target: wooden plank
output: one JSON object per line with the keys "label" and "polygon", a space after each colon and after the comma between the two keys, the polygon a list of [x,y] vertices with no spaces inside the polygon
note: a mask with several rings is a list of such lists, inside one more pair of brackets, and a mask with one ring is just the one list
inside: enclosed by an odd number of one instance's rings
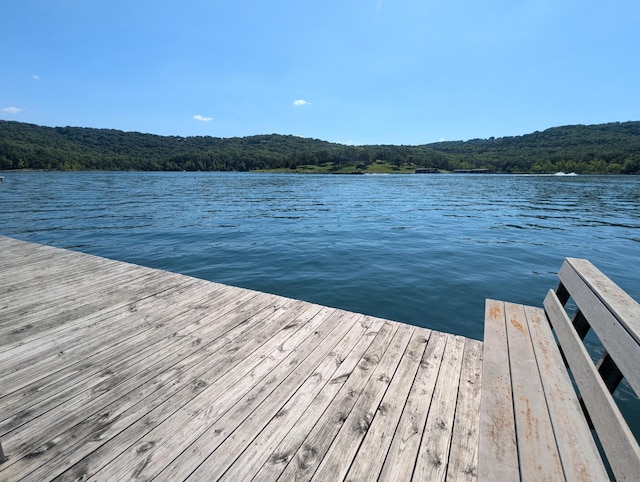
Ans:
{"label": "wooden plank", "polygon": [[[234,451],[226,447],[226,442],[217,449],[216,453],[220,452],[223,457],[237,457],[229,468],[225,471],[220,480],[232,481],[253,479],[270,459],[280,459],[285,458],[275,450],[295,428],[309,422],[305,414],[323,413],[322,404],[325,400],[332,400],[362,357],[383,324],[382,320],[365,317],[354,325],[347,335],[323,361],[314,372],[276,414],[269,421],[247,448]],[[217,462],[216,467],[221,463],[217,455],[213,454]],[[265,480],[264,474],[255,480]]]}
{"label": "wooden plank", "polygon": [[[74,457],[89,453],[105,443],[116,434],[165,401],[179,393],[181,389],[189,387],[195,393],[201,391],[208,381],[207,374],[211,369],[212,358],[223,362],[221,369],[232,365],[242,359],[236,347],[246,346],[248,341],[260,343],[270,338],[270,334],[260,335],[255,339],[252,334],[248,337],[243,337],[225,345],[225,339],[220,340],[224,349],[212,352],[217,356],[201,358],[197,363],[204,361],[196,370],[192,367],[186,372],[186,364],[182,362],[173,367],[167,374],[156,379],[140,388],[128,383],[108,391],[88,404],[96,406],[88,410],[81,409],[88,414],[96,414],[88,419],[90,423],[84,423],[69,430],[66,437],[54,436],[51,450],[47,450],[46,454],[56,451],[64,442],[75,444],[88,427],[89,439],[76,446],[74,451],[66,454]],[[58,457],[44,467],[50,475],[58,463],[62,464],[62,470],[72,465]],[[82,416],[71,408],[71,415]],[[108,407],[101,409],[105,402],[112,403]],[[118,399],[123,393],[127,394],[122,398]],[[149,392],[153,395],[145,397]],[[145,403],[139,403],[143,398]],[[18,436],[23,435],[20,430]],[[63,427],[69,425],[68,421]],[[152,393],[159,388],[158,392]],[[42,456],[38,454],[39,460]]]}
{"label": "wooden plank", "polygon": [[[3,283],[0,287],[3,291],[3,303],[0,307],[0,314],[7,314],[21,310],[25,310],[31,305],[45,305],[64,299],[65,295],[74,295],[73,289],[78,283],[90,280],[95,281],[89,277],[90,273],[104,278],[121,276],[129,271],[126,266],[121,266],[108,263],[92,263],[88,266],[80,263],[76,259],[69,257],[66,266],[63,260],[54,257],[44,260],[39,264],[18,268],[8,273],[3,274]],[[134,276],[141,276],[145,270],[137,270],[130,273]],[[54,281],[46,291],[42,291],[42,287],[50,281]],[[68,269],[70,264],[74,264],[76,269],[72,270]]]}
{"label": "wooden plank", "polygon": [[[46,273],[65,273],[64,267],[68,261],[78,261],[78,253],[72,251],[62,250],[43,246],[39,246],[45,249],[33,250],[27,243],[20,245],[16,245],[14,254],[2,249],[2,259],[0,263],[0,288],[12,290],[16,287],[22,286],[29,283],[29,281]],[[93,262],[106,262],[100,258],[94,257]],[[114,267],[118,262],[109,261]],[[91,265],[92,261],[89,259],[87,264]],[[55,259],[55,263],[50,262]]]}
{"label": "wooden plank", "polygon": [[537,362],[540,371],[544,391],[559,452],[564,474],[567,480],[605,480],[609,479],[574,389],[552,333],[545,313],[541,308],[525,307],[525,312]]}
{"label": "wooden plank", "polygon": [[[391,380],[382,400],[371,415],[373,419],[369,427],[350,467],[346,465],[340,472],[346,473],[346,480],[376,480],[379,476],[402,414],[405,404],[431,334],[428,330],[416,328],[397,369]],[[323,464],[316,475],[321,478]],[[333,447],[337,446],[335,441]]]}
{"label": "wooden plank", "polygon": [[[335,419],[335,423],[343,423],[340,408],[347,409],[349,405],[349,400],[354,398],[371,374],[372,364],[377,362],[388,344],[395,330],[395,325],[384,320],[367,317],[372,326],[365,336],[369,339],[373,334],[373,341],[369,340],[365,341],[366,347],[364,354],[359,350],[354,350],[345,361],[343,366],[313,400],[295,424],[273,451],[271,455],[255,476],[253,480],[276,480],[288,466],[313,430],[328,430],[330,421]],[[313,457],[313,451],[308,451],[309,456]]]}
{"label": "wooden plank", "polygon": [[[339,393],[320,417],[315,425],[305,438],[300,443],[298,448],[292,456],[287,456],[288,463],[278,478],[280,480],[303,479],[307,480],[311,478],[339,430],[343,425],[352,409],[387,351],[389,345],[393,339],[403,341],[394,336],[399,328],[396,324],[388,323],[383,326],[366,353],[341,389]],[[295,437],[296,443],[300,440],[297,433]]]}
{"label": "wooden plank", "polygon": [[[577,260],[573,259],[565,262],[562,267],[559,276],[607,351],[612,357],[623,374],[636,393],[640,394],[640,344],[639,339],[640,327],[640,306],[610,280],[585,260]],[[581,271],[576,271],[575,264]]]}
{"label": "wooden plank", "polygon": [[[285,378],[299,366],[296,349],[307,339],[314,348],[335,326],[335,317],[330,317],[336,311],[316,306],[307,306],[305,312],[299,314],[301,322],[296,324],[297,315],[289,319],[297,325],[291,329],[281,330],[265,346],[267,350],[271,348],[247,374],[234,376],[240,383],[233,382],[226,388],[222,387],[219,393],[205,391],[188,403],[159,426],[120,455],[114,463],[107,464],[100,472],[100,477],[111,477],[120,480],[127,480],[133,477],[144,480],[151,480],[172,460],[179,456],[178,475],[168,477],[172,480],[181,480],[187,477],[248,415],[252,409],[266,399],[278,384],[278,380]],[[153,442],[153,448],[140,452],[140,447]],[[287,320],[282,326],[291,326]],[[331,318],[332,322],[322,323]]]}
{"label": "wooden plank", "polygon": [[[206,290],[197,290],[192,283],[171,288],[146,299],[119,305],[119,311],[113,308],[122,297],[117,295],[113,297],[113,305],[102,311],[103,316],[89,316],[68,322],[35,338],[31,338],[20,344],[4,350],[0,356],[0,362],[5,362],[11,371],[0,371],[0,383],[18,390],[21,385],[15,381],[21,378],[34,381],[69,365],[83,357],[83,353],[94,355],[111,346],[145,331],[159,329],[155,322],[159,318],[146,319],[141,323],[131,323],[137,319],[136,309],[149,310],[153,305],[173,308],[176,316],[189,312],[191,307],[187,298],[183,297],[182,301],[175,297],[180,294],[193,293],[196,297],[190,299],[193,304],[203,300],[211,301],[222,296],[223,292],[214,290],[210,287]],[[129,323],[122,324],[125,318]]]}
{"label": "wooden plank", "polygon": [[640,344],[640,304],[603,273],[594,266],[588,259],[567,258],[566,261],[584,281],[615,316],[631,335],[632,335],[636,342]]}
{"label": "wooden plank", "polygon": [[[42,328],[35,333],[27,333],[23,331],[15,341],[3,345],[0,357],[5,357],[8,352],[10,359],[21,351],[30,351],[32,346],[39,346],[51,342],[55,343],[59,337],[85,329],[92,330],[114,321],[112,317],[130,316],[132,318],[146,314],[157,298],[161,302],[172,297],[177,305],[191,309],[196,306],[189,306],[187,299],[191,297],[192,305],[196,302],[198,293],[210,292],[212,297],[235,291],[231,288],[186,277],[178,278],[168,277],[160,271],[152,270],[146,277],[130,282],[124,282],[119,285],[120,291],[107,298],[101,294],[99,298],[105,298],[100,302],[91,304],[92,309],[87,313],[78,313],[73,310],[65,311],[59,306],[59,311],[51,316],[61,321]],[[47,325],[49,319],[41,323]]]}
{"label": "wooden plank", "polygon": [[42,254],[46,254],[56,250],[57,248],[37,243],[17,239],[6,236],[0,235],[0,247],[2,253],[6,253],[7,259],[9,262],[19,256],[26,252],[34,256]]}
{"label": "wooden plank", "polygon": [[380,476],[380,480],[410,480],[413,474],[422,436],[429,411],[447,341],[449,335],[437,332],[432,332],[417,373],[412,385],[401,417],[385,460]]}
{"label": "wooden plank", "polygon": [[[47,326],[49,320],[42,322],[44,326],[35,333],[28,333],[24,330],[16,343],[9,343],[3,347],[2,359],[8,357],[12,360],[23,352],[31,353],[34,348],[44,349],[59,340],[67,342],[72,335],[78,336],[78,331],[104,328],[110,323],[117,323],[117,317],[128,316],[135,319],[138,311],[145,314],[151,310],[155,303],[174,303],[177,309],[184,311],[192,310],[198,302],[198,298],[210,293],[210,297],[216,297],[225,292],[223,287],[216,287],[216,285],[207,285],[194,279],[184,278],[181,282],[167,281],[159,271],[130,283],[121,283],[118,288],[110,292],[95,293],[95,297],[103,298],[100,302],[88,302],[86,308],[87,313],[78,313],[72,305],[58,305],[58,313],[53,313],[52,317],[60,319],[60,323],[53,323]],[[121,327],[129,329],[136,329],[136,327],[128,327],[126,323]],[[81,301],[78,305],[85,304]]]}
{"label": "wooden plank", "polygon": [[45,252],[59,249],[53,247],[37,243],[14,238],[8,236],[0,235],[0,247],[15,254],[17,250],[21,251],[26,250],[37,252]]}
{"label": "wooden plank", "polygon": [[[7,333],[25,324],[33,323],[33,321],[46,320],[46,317],[58,312],[63,308],[75,307],[83,302],[98,300],[100,292],[111,290],[120,283],[129,282],[133,279],[144,277],[144,273],[132,273],[128,275],[126,268],[120,267],[95,278],[92,270],[86,270],[71,279],[67,280],[52,276],[44,276],[32,284],[26,289],[3,293],[3,308],[0,314],[0,333]],[[43,293],[43,286],[52,286]]]}
{"label": "wooden plank", "polygon": [[[135,270],[129,269],[127,265],[97,264],[88,268],[77,260],[69,260],[66,266],[60,266],[57,259],[49,262],[49,266],[57,266],[64,270],[62,274],[40,272],[41,276],[35,280],[31,280],[22,287],[16,284],[12,285],[12,290],[3,292],[4,308],[0,314],[4,316],[11,316],[32,317],[44,310],[55,310],[56,306],[75,300],[90,299],[89,292],[94,292],[101,289],[117,290],[120,284],[130,282],[149,275],[157,270],[139,268]],[[187,277],[176,275],[169,275],[164,278],[184,281]]]}
{"label": "wooden plank", "polygon": [[[71,320],[90,315],[101,309],[112,307],[120,301],[112,296],[102,296],[101,291],[92,291],[92,297],[88,297],[79,303],[67,302],[53,305],[41,310],[36,309],[29,312],[22,312],[9,316],[10,319],[19,318],[19,323],[1,331],[4,339],[4,344],[9,344],[23,340],[28,337],[44,337],[48,330],[57,328]],[[183,286],[191,281],[183,280]],[[79,291],[83,289],[82,285],[78,287]]]}
{"label": "wooden plank", "polygon": [[[61,289],[67,289],[72,283],[82,281],[89,272],[98,277],[107,276],[121,272],[129,272],[133,275],[144,274],[152,269],[139,266],[131,265],[88,255],[82,256],[69,251],[60,251],[54,250],[47,255],[36,260],[32,260],[30,254],[26,254],[17,260],[15,267],[3,270],[0,287],[9,298],[13,300],[13,295],[17,292],[33,293],[41,285],[43,280],[54,279],[59,281],[59,285],[53,285],[45,292],[40,292],[44,296],[52,297]],[[72,264],[76,269],[70,269]]]}
{"label": "wooden plank", "polygon": [[[80,471],[85,478],[100,470],[100,473],[123,474],[144,470],[147,466],[149,458],[157,456],[160,446],[175,447],[176,456],[210,426],[257,386],[274,366],[278,366],[282,358],[287,356],[287,351],[279,352],[278,347],[301,327],[299,317],[306,311],[313,310],[317,313],[322,307],[295,300],[269,317],[279,326],[278,331],[261,345],[250,353],[240,351],[232,369],[226,370],[217,363],[203,376],[198,379],[203,388],[195,391],[183,389],[155,408],[86,457],[72,471]],[[172,457],[161,461],[165,464],[171,462]],[[112,463],[117,456],[117,462]]]}
{"label": "wooden plank", "polygon": [[[134,287],[126,284],[122,286],[124,292],[117,296],[118,301],[87,316],[69,320],[63,324],[46,330],[46,332],[34,336],[26,337],[17,342],[3,346],[0,355],[0,363],[11,364],[11,368],[15,371],[38,362],[42,362],[45,358],[60,354],[61,348],[67,352],[77,346],[88,343],[95,343],[95,338],[113,331],[120,333],[122,318],[125,314],[129,315],[157,300],[161,301],[166,294],[177,287],[172,281],[168,286],[163,283],[162,273],[158,272],[153,276],[145,278],[143,283],[150,288],[131,289]],[[216,290],[210,289],[211,296],[217,297]],[[130,330],[136,329],[136,325],[124,327]],[[188,287],[196,287],[191,283]]]}
{"label": "wooden plank", "polygon": [[[264,428],[271,419],[276,416],[291,397],[292,393],[296,393],[309,377],[314,375],[323,361],[327,361],[333,370],[337,369],[335,357],[336,347],[351,330],[355,326],[361,336],[366,329],[358,322],[364,317],[343,312],[336,312],[342,319],[335,327],[286,378],[280,376],[276,377],[283,380],[261,405],[251,412],[250,404],[240,404],[224,416],[190,447],[177,458],[171,464],[160,476],[165,480],[179,480],[188,477],[195,479],[212,480],[222,476],[244,450],[254,451],[253,440]],[[206,458],[194,471],[192,459],[199,449],[202,455],[194,457],[196,461]],[[304,409],[302,406],[294,408],[300,417]],[[245,466],[241,466],[242,478],[247,478]],[[229,435],[224,441],[215,439]],[[307,347],[302,347],[301,352],[309,351]],[[349,347],[356,343],[354,338]],[[344,351],[340,356],[345,357]],[[230,432],[238,425],[234,432]]]}
{"label": "wooden plank", "polygon": [[425,427],[413,476],[417,480],[445,480],[451,442],[455,412],[465,341],[463,337],[450,335],[448,339]]}
{"label": "wooden plank", "polygon": [[[3,382],[15,389],[5,396],[15,400],[28,400],[33,402],[33,396],[43,392],[44,387],[63,387],[60,382],[64,380],[72,384],[94,373],[108,369],[110,364],[123,357],[135,356],[136,351],[140,350],[161,338],[174,336],[175,332],[202,317],[203,313],[196,317],[198,306],[187,307],[183,310],[178,309],[179,303],[171,304],[179,300],[175,299],[176,292],[171,292],[164,301],[154,304],[154,311],[148,310],[144,315],[144,322],[139,323],[139,314],[124,313],[124,320],[137,329],[137,333],[130,333],[126,328],[116,333],[116,339],[102,347],[101,339],[93,339],[94,345],[83,346],[78,354],[71,353],[66,357],[63,350],[58,364],[53,363],[49,366],[36,365],[35,372],[27,369],[2,377]],[[166,312],[172,305],[176,310],[171,316],[167,316]],[[119,338],[120,333],[130,334],[125,338]],[[199,294],[205,297],[206,291]],[[53,393],[49,389],[48,394]]]}
{"label": "wooden plank", "polygon": [[[184,277],[180,278],[168,277],[160,271],[151,270],[144,277],[129,279],[119,284],[120,291],[116,296],[104,297],[102,293],[96,293],[96,300],[86,303],[92,308],[85,313],[79,313],[72,304],[69,310],[64,310],[62,304],[54,304],[55,308],[48,314],[43,310],[40,314],[36,313],[31,315],[31,321],[22,318],[22,323],[34,323],[38,325],[37,329],[29,331],[24,329],[18,330],[14,337],[3,337],[1,344],[3,350],[10,350],[32,343],[40,343],[44,340],[54,339],[60,331],[72,331],[83,324],[95,318],[106,317],[111,311],[115,312],[129,305],[131,310],[136,309],[135,304],[171,289],[177,289],[182,286],[196,286],[200,284],[196,279]],[[38,316],[46,316],[47,318],[41,320]]]}
{"label": "wooden plank", "polygon": [[3,244],[0,244],[0,252],[2,256],[0,263],[1,282],[0,286],[11,286],[16,280],[11,276],[21,273],[23,268],[28,270],[37,265],[45,266],[49,260],[55,257],[61,260],[75,258],[75,252],[64,250],[60,252],[47,246],[39,245],[35,245],[38,249],[29,248],[27,242],[20,242],[11,248],[9,248]]}
{"label": "wooden plank", "polygon": [[[372,378],[367,387],[352,410],[313,477],[322,480],[333,474],[340,479],[345,477],[349,480],[372,480],[378,477],[384,463],[384,457],[389,447],[421,359],[430,333],[416,328],[411,335],[406,348],[397,351],[397,369]],[[396,351],[391,345],[390,349]]]}
{"label": "wooden plank", "polygon": [[483,343],[472,340],[466,340],[459,388],[451,446],[446,477],[448,481],[475,481],[477,477],[480,412],[482,365],[482,355]]}
{"label": "wooden plank", "polygon": [[506,316],[504,303],[493,300],[486,300],[483,359],[482,386],[478,466],[478,479],[482,481],[518,480],[520,476],[516,439],[515,421],[506,329]]}
{"label": "wooden plank", "polygon": [[562,480],[564,477],[543,389],[523,306],[505,302],[505,310],[513,395],[520,470],[521,480]]}
{"label": "wooden plank", "polygon": [[[395,335],[360,394],[356,402],[349,411],[342,413],[343,422],[334,426],[338,431],[333,441],[328,437],[323,440],[317,440],[311,437],[304,443],[319,456],[313,463],[307,457],[305,467],[306,477],[311,474],[316,480],[343,479],[356,453],[361,442],[368,430],[378,406],[401,359],[402,355],[414,332],[414,328],[405,325],[398,327]],[[298,454],[293,460],[301,460]],[[308,452],[303,445],[304,454]],[[286,470],[282,476],[286,477]]]}
{"label": "wooden plank", "polygon": [[[381,403],[388,390],[394,373],[398,370],[405,351],[409,352],[420,349],[424,342],[424,338],[421,334],[416,337],[414,335],[416,330],[412,327],[400,326],[395,336],[362,393],[349,413],[347,418],[319,465],[314,476],[317,480],[327,480],[334,476],[338,479],[343,479],[357,454],[364,438],[369,432],[372,422],[381,410]],[[414,345],[409,346],[412,340]]]}
{"label": "wooden plank", "polygon": [[[117,276],[118,274],[127,273],[132,277],[137,277],[152,271],[152,269],[109,260],[103,258],[60,250],[52,250],[48,256],[35,263],[26,263],[28,258],[11,270],[4,272],[1,287],[6,297],[6,304],[19,306],[26,301],[31,302],[34,294],[49,300],[53,300],[60,297],[65,291],[70,294],[69,289],[80,282],[91,282],[103,277]],[[41,289],[44,284],[54,279],[57,283],[48,285],[46,292]],[[15,297],[15,293],[24,293],[25,300]],[[6,312],[7,307],[3,303],[0,313]],[[27,254],[25,258],[31,256]]]}
{"label": "wooden plank", "polygon": [[[274,311],[285,304],[286,300],[253,293],[254,292],[238,293],[235,300],[210,311],[206,318],[201,320],[190,318],[199,329],[195,331],[189,330],[190,325],[181,330],[178,318],[173,318],[177,325],[168,327],[169,330],[179,329],[168,337],[162,337],[162,333],[157,333],[158,337],[146,336],[147,346],[134,347],[132,355],[127,349],[120,358],[113,356],[105,360],[104,368],[100,363],[91,363],[78,374],[72,373],[69,377],[58,380],[55,389],[41,390],[36,396],[27,392],[24,397],[19,396],[2,398],[7,412],[11,417],[0,424],[0,434],[13,429],[31,419],[38,417],[77,395],[83,396],[81,406],[86,407],[91,405],[86,397],[92,398],[117,392],[118,384],[139,373],[152,372],[149,368],[155,360],[162,359],[181,349],[185,345],[194,348],[206,347],[209,336],[214,339],[223,334],[237,323],[244,324],[244,320],[258,313],[262,316],[267,316],[270,311],[262,311],[266,308]],[[48,426],[55,425],[59,420],[48,422]],[[251,300],[248,310],[244,304]],[[22,428],[20,433],[26,435],[26,429]],[[71,409],[60,408],[66,413]],[[91,392],[83,394],[87,389]]]}
{"label": "wooden plank", "polygon": [[[243,441],[254,438],[259,425],[266,421],[252,416],[253,412],[261,409],[266,411],[277,410],[272,404],[281,406],[291,394],[286,387],[295,391],[306,375],[310,375],[320,362],[335,346],[333,335],[339,338],[345,334],[356,320],[354,317],[343,317],[341,312],[325,309],[310,319],[306,316],[302,316],[303,326],[281,345],[261,363],[249,373],[250,379],[239,383],[236,387],[223,397],[217,399],[215,405],[216,416],[207,416],[198,427],[194,438],[192,432],[188,434],[191,440],[182,441],[182,446],[174,438],[162,444],[149,460],[166,461],[161,467],[147,468],[139,474],[143,477],[154,477],[172,460],[171,466],[166,470],[161,478],[165,480],[180,480],[185,478],[191,473],[234,432]],[[237,396],[237,388],[245,389],[248,385],[249,391],[235,402],[227,403]]]}
{"label": "wooden plank", "polygon": [[[122,383],[115,384],[105,391],[87,392],[74,405],[82,410],[68,406],[63,409],[64,416],[56,418],[57,412],[49,412],[39,420],[48,429],[47,433],[36,432],[31,439],[37,437],[41,441],[50,435],[52,443],[44,442],[47,450],[25,461],[28,469],[36,460],[42,463],[41,470],[31,473],[32,480],[42,480],[65,471],[69,477],[85,477],[91,473],[91,464],[94,457],[100,457],[95,452],[108,443],[118,446],[126,446],[126,442],[110,442],[114,437],[122,439],[120,433],[142,418],[150,431],[168,413],[175,411],[179,395],[191,392],[191,398],[221,377],[267,341],[281,328],[277,323],[269,323],[270,316],[292,301],[267,295],[262,295],[267,297],[268,305],[267,309],[257,308],[254,313],[252,302],[250,311],[240,308],[226,316],[222,323],[209,323],[212,327],[227,324],[221,331],[225,336],[218,338],[212,333],[212,343],[193,344],[191,340],[187,340],[187,345],[198,346],[197,350],[176,362],[149,368]],[[74,427],[73,421],[82,421]],[[24,435],[21,429],[16,435]]]}
{"label": "wooden plank", "polygon": [[594,425],[606,454],[611,464],[614,474],[618,480],[634,480],[640,472],[640,449],[627,424],[597,371],[589,355],[554,292],[551,289],[544,301],[544,307],[558,339]]}
{"label": "wooden plank", "polygon": [[[27,411],[30,418],[37,418],[31,426],[23,426],[17,433],[14,442],[25,441],[26,445],[25,450],[29,450],[28,439],[33,438],[42,438],[41,430],[43,423],[47,428],[47,432],[54,434],[53,430],[56,426],[62,432],[69,429],[73,417],[82,416],[83,411],[88,416],[94,412],[86,412],[97,403],[104,403],[105,398],[112,401],[123,395],[119,390],[119,385],[124,382],[128,383],[129,377],[146,377],[158,369],[153,362],[162,360],[172,354],[174,350],[180,352],[183,346],[187,345],[192,350],[208,345],[200,341],[202,334],[196,333],[191,337],[170,338],[171,344],[161,339],[153,346],[139,352],[140,357],[132,356],[126,357],[119,364],[110,365],[106,372],[101,371],[87,388],[83,388],[81,382],[77,383],[82,387],[76,391],[74,386],[54,396],[45,397],[47,392],[56,393],[44,388],[43,408],[31,406]],[[61,404],[56,410],[48,411]],[[19,413],[15,418],[21,418]],[[63,413],[62,418],[58,412]],[[79,406],[83,408],[78,411]],[[48,403],[53,400],[52,404]]]}

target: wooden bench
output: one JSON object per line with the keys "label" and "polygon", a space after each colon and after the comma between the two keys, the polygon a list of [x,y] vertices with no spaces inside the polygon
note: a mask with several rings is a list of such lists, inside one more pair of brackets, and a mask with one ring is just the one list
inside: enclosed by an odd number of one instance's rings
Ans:
{"label": "wooden bench", "polygon": [[[556,291],[550,290],[544,301],[544,309],[491,300],[486,302],[478,473],[479,480],[610,480],[590,427],[596,432],[616,480],[640,480],[640,449],[611,394],[624,377],[636,394],[640,394],[640,305],[587,260],[566,258],[559,274],[560,283]],[[582,341],[591,328],[602,344],[604,355],[595,364]],[[565,306],[570,297],[577,309],[571,318]]]}

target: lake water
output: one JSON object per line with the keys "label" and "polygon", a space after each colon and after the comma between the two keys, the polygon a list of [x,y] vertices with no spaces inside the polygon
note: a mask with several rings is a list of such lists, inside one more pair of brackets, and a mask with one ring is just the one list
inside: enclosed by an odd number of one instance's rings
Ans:
{"label": "lake water", "polygon": [[[222,283],[259,290],[481,339],[483,332],[484,300],[488,297],[540,306],[548,289],[557,286],[557,274],[564,257],[584,257],[590,260],[636,299],[640,299],[640,177],[605,176],[403,175],[356,176],[231,173],[7,172],[0,188],[0,234],[177,272]],[[634,432],[639,433],[640,415],[633,416]],[[632,398],[624,389],[617,395],[622,399]]]}
{"label": "lake water", "polygon": [[490,297],[539,306],[548,289],[557,286],[556,274],[565,256],[588,258],[629,293],[640,300],[640,178],[610,176],[399,175],[357,176],[225,173],[10,172],[0,186],[0,234],[191,275],[205,279],[282,295],[482,339],[484,299]]}

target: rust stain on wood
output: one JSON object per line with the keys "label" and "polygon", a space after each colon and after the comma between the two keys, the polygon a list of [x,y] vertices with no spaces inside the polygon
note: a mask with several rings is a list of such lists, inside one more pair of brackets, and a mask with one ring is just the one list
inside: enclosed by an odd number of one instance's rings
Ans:
{"label": "rust stain on wood", "polygon": [[524,334],[526,332],[524,327],[515,316],[511,316],[509,321],[513,327],[519,331]]}
{"label": "rust stain on wood", "polygon": [[500,306],[501,305],[493,304],[489,307],[489,314],[490,318],[496,320],[502,317],[503,316],[503,312]]}

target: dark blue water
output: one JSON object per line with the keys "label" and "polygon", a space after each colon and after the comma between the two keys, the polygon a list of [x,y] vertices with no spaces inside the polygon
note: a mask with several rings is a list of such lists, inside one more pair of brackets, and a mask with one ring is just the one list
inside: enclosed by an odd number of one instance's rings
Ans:
{"label": "dark blue water", "polygon": [[[565,256],[588,258],[631,295],[640,300],[640,177],[558,176],[433,175],[358,176],[225,173],[8,172],[0,188],[0,234],[191,275],[205,279],[278,294],[481,339],[483,331],[484,299],[489,297],[540,306],[548,289],[557,286],[556,274]],[[625,384],[617,393],[637,435],[640,431],[640,417],[634,395]]]}
{"label": "dark blue water", "polygon": [[127,173],[93,172],[69,173],[22,172],[4,174],[5,182],[0,185],[0,234],[192,275],[201,278],[274,293],[482,339],[484,299],[490,297],[539,306],[548,289],[557,286],[556,274],[565,256],[589,258],[635,298],[640,299],[640,178],[632,177],[579,176],[575,177],[535,176],[423,175],[355,176],[230,173]]}

